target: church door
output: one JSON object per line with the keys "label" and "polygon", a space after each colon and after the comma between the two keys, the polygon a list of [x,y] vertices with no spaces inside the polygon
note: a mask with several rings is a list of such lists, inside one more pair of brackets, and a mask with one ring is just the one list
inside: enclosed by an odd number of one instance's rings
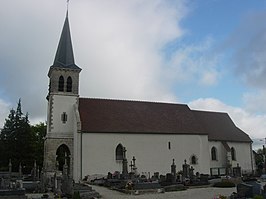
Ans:
{"label": "church door", "polygon": [[63,167],[65,163],[66,162],[68,166],[68,172],[69,174],[70,166],[70,151],[67,145],[63,144],[59,146],[56,152],[56,156],[57,168],[59,171],[63,171]]}

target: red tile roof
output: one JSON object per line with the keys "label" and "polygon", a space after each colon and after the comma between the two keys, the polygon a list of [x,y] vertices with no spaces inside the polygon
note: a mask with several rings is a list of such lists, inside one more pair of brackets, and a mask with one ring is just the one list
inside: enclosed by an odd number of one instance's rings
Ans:
{"label": "red tile roof", "polygon": [[133,101],[117,100],[93,99],[79,98],[79,110],[80,114],[82,131],[87,132],[108,132],[112,133],[116,132],[131,133],[158,133],[181,134],[206,134],[187,105],[177,104],[147,102]]}
{"label": "red tile roof", "polygon": [[208,134],[209,140],[228,141],[248,142],[252,141],[247,134],[240,129],[236,126],[235,125],[227,113],[216,112],[202,111],[197,111],[193,110],[193,114],[194,113],[196,117],[203,126],[205,130]]}
{"label": "red tile roof", "polygon": [[199,111],[192,111],[187,105],[181,104],[161,103],[137,101],[118,100],[102,99],[79,98],[79,110],[81,121],[81,127],[83,132],[88,132],[121,133],[143,133],[158,134],[162,133],[169,134],[189,134],[208,135],[209,140],[234,141],[250,142],[251,141],[248,135],[235,126],[233,122],[226,113],[222,113]]}

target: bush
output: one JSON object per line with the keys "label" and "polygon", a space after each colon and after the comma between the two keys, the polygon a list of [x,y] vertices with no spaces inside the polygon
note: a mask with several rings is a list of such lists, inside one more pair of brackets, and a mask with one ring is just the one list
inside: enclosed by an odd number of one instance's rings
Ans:
{"label": "bush", "polygon": [[218,182],[213,185],[215,187],[227,188],[231,187],[235,187],[235,184],[233,182],[227,181],[221,181],[223,182]]}
{"label": "bush", "polygon": [[219,198],[222,199],[227,199],[227,196],[220,195]]}
{"label": "bush", "polygon": [[255,195],[253,199],[263,199],[263,196],[257,195]]}
{"label": "bush", "polygon": [[79,192],[76,192],[75,190],[73,197],[73,199],[80,199],[81,198]]}

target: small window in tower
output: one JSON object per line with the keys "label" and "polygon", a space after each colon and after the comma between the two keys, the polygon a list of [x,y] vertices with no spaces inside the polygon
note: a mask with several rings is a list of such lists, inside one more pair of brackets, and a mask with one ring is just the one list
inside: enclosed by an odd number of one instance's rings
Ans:
{"label": "small window in tower", "polygon": [[69,76],[67,79],[67,92],[72,92],[72,78]]}
{"label": "small window in tower", "polygon": [[64,91],[64,79],[62,75],[59,77],[58,91]]}
{"label": "small window in tower", "polygon": [[171,147],[171,142],[169,140],[168,144],[168,148],[170,151]]}
{"label": "small window in tower", "polygon": [[66,112],[63,112],[61,116],[61,119],[64,124],[67,122],[67,116]]}

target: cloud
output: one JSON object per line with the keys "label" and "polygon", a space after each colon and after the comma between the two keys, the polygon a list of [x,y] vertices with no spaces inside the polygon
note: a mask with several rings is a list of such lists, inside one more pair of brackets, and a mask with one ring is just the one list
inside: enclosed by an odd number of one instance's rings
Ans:
{"label": "cloud", "polygon": [[245,106],[245,110],[253,114],[266,114],[266,107],[265,103],[266,97],[266,55],[266,26],[265,22],[266,15],[265,11],[262,12],[250,13],[242,20],[240,24],[224,43],[223,50],[230,50],[231,62],[232,67],[237,78],[241,79],[243,83],[253,90],[252,91],[248,90],[243,94],[243,101]]}
{"label": "cloud", "polygon": [[[162,76],[164,65],[161,52],[164,45],[182,36],[184,32],[178,23],[186,16],[187,7],[183,1],[160,0],[156,1],[151,0],[143,1],[104,0],[92,1],[77,0],[70,2],[69,17],[76,63],[83,69],[80,76],[80,96],[91,97],[134,99],[161,101],[172,101],[176,98],[169,88],[169,82]],[[0,99],[5,99],[15,105],[18,99],[21,98],[24,112],[29,112],[30,120],[35,121],[40,119],[45,120],[47,102],[45,98],[48,91],[48,81],[47,72],[54,59],[55,53],[63,25],[65,14],[65,2],[50,0],[44,1],[28,0],[22,1],[16,0],[2,2],[0,9],[0,24],[1,28],[0,47],[0,63],[1,67],[0,82]]]}
{"label": "cloud", "polygon": [[211,71],[206,71],[202,76],[201,80],[200,81],[201,84],[206,85],[213,85],[217,83],[218,76],[218,72],[214,70],[209,70]]}
{"label": "cloud", "polygon": [[[79,6],[86,6],[87,9],[82,13],[83,17],[72,15],[71,21],[73,25],[73,30],[83,30],[78,32],[73,31],[73,40],[77,42],[75,46],[82,44],[76,51],[78,63],[83,70],[81,74],[81,95],[97,97],[111,97],[127,99],[164,100],[175,98],[168,89],[168,85],[162,76],[164,68],[162,57],[161,50],[166,44],[184,34],[178,23],[184,16],[186,10],[181,1],[142,1],[89,1]],[[82,10],[78,5],[75,11]],[[86,13],[92,13],[87,16]]]}
{"label": "cloud", "polygon": [[253,91],[255,92],[249,92],[245,93],[243,98],[246,109],[250,112],[254,113],[263,114],[261,113],[266,113],[266,89],[262,89],[264,90]]}
{"label": "cloud", "polygon": [[219,100],[218,99],[210,98],[200,98],[189,103],[189,107],[192,109],[211,111],[223,112],[227,112],[236,125],[237,126],[245,132],[252,138],[264,138],[265,136],[266,122],[265,124],[266,118],[266,114],[263,115],[253,114],[250,113],[244,109],[237,107],[233,107],[225,104]]}
{"label": "cloud", "polygon": [[[266,99],[266,52],[266,27],[265,20],[266,16],[265,12],[250,13],[240,24],[235,30],[219,48],[214,51],[218,54],[223,54],[223,58],[231,57],[230,61],[222,60],[218,58],[215,64],[223,63],[225,68],[226,65],[230,65],[229,69],[223,68],[224,72],[228,72],[233,69],[235,77],[241,79],[243,83],[249,86],[252,90],[248,89],[247,88],[242,98],[243,102],[243,107],[234,107],[224,103],[218,99],[210,98],[202,98],[189,102],[189,106],[193,109],[197,109],[210,111],[227,112],[230,116],[236,125],[251,136],[251,138],[258,138],[260,139],[265,137],[266,122],[266,107],[265,103]],[[201,80],[202,84],[205,79],[207,83],[212,81],[212,79],[216,74],[218,78],[223,74],[219,74],[219,68],[216,67],[213,74],[208,75],[208,72],[204,73]],[[210,48],[205,48],[209,50]]]}
{"label": "cloud", "polygon": [[232,60],[235,67],[235,72],[249,85],[259,89],[266,89],[266,77],[265,79],[266,71],[266,26],[265,21],[266,15],[265,11],[263,12],[253,13],[248,15],[234,32],[227,40],[225,46],[232,51]]}
{"label": "cloud", "polygon": [[195,44],[191,44],[180,46],[173,54],[169,62],[169,67],[167,71],[169,78],[176,82],[181,83],[193,82],[193,84],[198,84],[204,86],[213,86],[217,84],[221,75],[223,75],[219,71],[219,65],[220,57],[218,53],[213,53],[212,50],[214,47],[214,43],[212,37],[208,37],[199,43]]}

